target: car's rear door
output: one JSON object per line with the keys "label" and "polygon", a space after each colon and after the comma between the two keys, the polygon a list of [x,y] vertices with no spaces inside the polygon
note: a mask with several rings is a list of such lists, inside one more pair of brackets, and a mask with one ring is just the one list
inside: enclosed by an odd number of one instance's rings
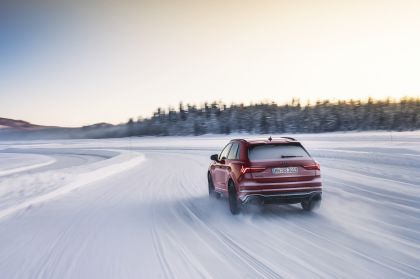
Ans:
{"label": "car's rear door", "polygon": [[224,191],[226,189],[225,184],[225,170],[227,157],[229,153],[232,143],[230,143],[226,145],[222,151],[219,156],[219,161],[214,164],[213,177],[213,182],[216,189],[216,190],[220,191]]}
{"label": "car's rear door", "polygon": [[239,155],[239,146],[240,146],[239,142],[232,142],[232,144],[226,158],[225,163],[221,168],[222,171],[223,169],[221,180],[222,178],[222,181],[221,186],[223,190],[227,191],[228,182],[231,176],[232,166],[235,162],[237,162]]}

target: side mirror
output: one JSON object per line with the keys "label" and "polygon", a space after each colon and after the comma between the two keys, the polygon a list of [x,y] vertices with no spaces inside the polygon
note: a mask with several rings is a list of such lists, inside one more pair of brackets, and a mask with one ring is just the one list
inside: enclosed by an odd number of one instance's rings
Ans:
{"label": "side mirror", "polygon": [[218,160],[218,154],[214,154],[210,156],[210,159],[217,162]]}

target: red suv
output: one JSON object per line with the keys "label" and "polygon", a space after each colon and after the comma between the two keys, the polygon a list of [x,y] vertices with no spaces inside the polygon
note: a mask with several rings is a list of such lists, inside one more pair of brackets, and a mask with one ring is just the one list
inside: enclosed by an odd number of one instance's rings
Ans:
{"label": "red suv", "polygon": [[260,204],[289,204],[300,203],[303,209],[309,211],[321,203],[322,191],[322,183],[320,173],[320,166],[300,143],[293,138],[286,137],[275,139],[270,138],[265,140],[256,140],[234,139],[227,144],[219,155],[215,154],[210,157],[213,161],[209,167],[208,174],[208,189],[210,197],[217,197],[224,196],[228,197],[231,214],[239,214],[241,205],[251,202],[256,202]]}

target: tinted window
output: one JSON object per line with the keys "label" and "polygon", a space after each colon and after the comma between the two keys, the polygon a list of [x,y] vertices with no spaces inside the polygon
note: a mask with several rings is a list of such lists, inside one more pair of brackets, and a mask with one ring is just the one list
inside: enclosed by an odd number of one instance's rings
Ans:
{"label": "tinted window", "polygon": [[238,151],[239,147],[239,143],[238,142],[234,142],[232,145],[232,146],[228,155],[227,159],[233,160],[238,159],[239,152]]}
{"label": "tinted window", "polygon": [[262,160],[272,160],[289,158],[300,157],[304,157],[308,158],[309,154],[305,151],[301,145],[295,144],[281,144],[277,145],[271,144],[266,145],[258,145],[250,147],[249,152],[249,158],[251,161]]}
{"label": "tinted window", "polygon": [[232,145],[230,142],[222,151],[219,157],[219,161],[220,160],[224,158],[226,159],[229,152],[230,148]]}

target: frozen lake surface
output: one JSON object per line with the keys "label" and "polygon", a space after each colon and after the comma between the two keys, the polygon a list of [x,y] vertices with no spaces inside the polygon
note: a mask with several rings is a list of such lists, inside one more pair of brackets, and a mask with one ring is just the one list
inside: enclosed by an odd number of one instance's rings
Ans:
{"label": "frozen lake surface", "polygon": [[229,136],[175,137],[87,140],[0,142],[0,278],[9,278],[420,278],[420,132],[389,133],[381,132],[363,133],[341,133],[310,135],[295,135],[321,164],[324,192],[321,208],[311,213],[302,211],[300,205],[266,206],[260,209],[251,208],[237,216],[230,216],[226,200],[208,199],[206,175],[210,155],[219,152],[229,139],[243,136]]}

